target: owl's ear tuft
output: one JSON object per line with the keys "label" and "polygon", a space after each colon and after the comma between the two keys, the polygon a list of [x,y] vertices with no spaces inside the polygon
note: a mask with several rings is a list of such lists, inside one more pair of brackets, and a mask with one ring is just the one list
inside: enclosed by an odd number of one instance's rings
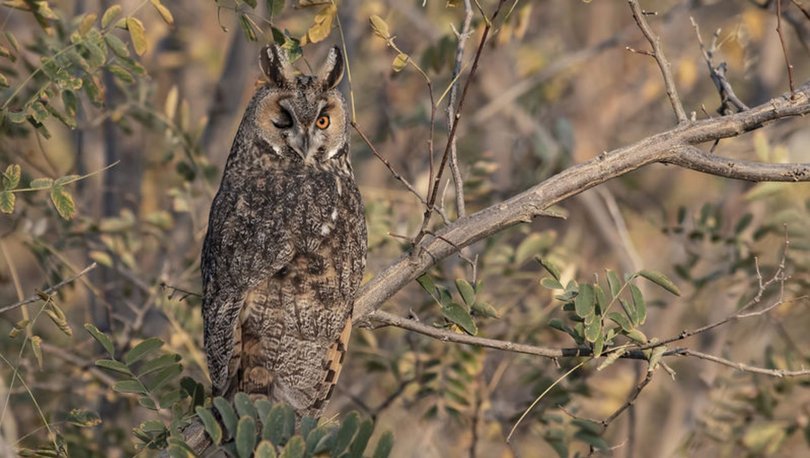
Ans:
{"label": "owl's ear tuft", "polygon": [[318,74],[318,78],[322,83],[325,90],[331,89],[337,86],[343,78],[345,64],[342,53],[339,48],[336,46],[331,48],[327,57]]}
{"label": "owl's ear tuft", "polygon": [[260,67],[271,85],[280,86],[288,86],[293,80],[293,73],[292,68],[288,60],[285,52],[277,45],[269,45],[262,48],[260,55]]}

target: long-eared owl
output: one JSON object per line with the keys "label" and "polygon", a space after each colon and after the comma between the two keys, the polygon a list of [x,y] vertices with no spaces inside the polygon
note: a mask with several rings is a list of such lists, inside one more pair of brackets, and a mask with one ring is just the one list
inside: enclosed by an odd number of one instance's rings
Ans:
{"label": "long-eared owl", "polygon": [[260,53],[260,65],[267,82],[257,89],[245,112],[226,163],[220,188],[213,201],[202,256],[204,340],[214,394],[230,397],[238,391],[289,403],[299,415],[320,416],[332,393],[341,368],[350,333],[354,297],[362,277],[367,249],[364,209],[349,160],[348,118],[344,99],[335,88],[343,76],[344,62],[340,50],[334,47],[316,75],[297,75],[281,47],[267,46]]}

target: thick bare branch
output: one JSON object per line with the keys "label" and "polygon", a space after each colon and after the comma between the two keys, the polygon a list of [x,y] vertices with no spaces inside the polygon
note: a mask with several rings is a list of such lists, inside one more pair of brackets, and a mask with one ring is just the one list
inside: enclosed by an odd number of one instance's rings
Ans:
{"label": "thick bare branch", "polygon": [[689,123],[646,138],[631,145],[601,154],[589,161],[572,167],[505,201],[458,220],[438,231],[437,236],[417,245],[413,254],[403,256],[362,287],[356,299],[354,321],[367,324],[367,316],[406,284],[416,278],[440,260],[473,243],[521,222],[528,222],[541,215],[551,206],[604,182],[655,162],[667,163],[735,179],[753,180],[810,181],[810,173],[804,173],[808,164],[759,164],[746,161],[716,158],[700,153],[689,147],[703,143],[736,136],[760,128],[766,123],[785,118],[810,114],[810,83],[805,83],[793,96],[780,97],[741,113]]}
{"label": "thick bare branch", "polygon": [[728,158],[710,154],[694,146],[687,145],[678,148],[676,156],[662,162],[676,165],[704,173],[729,178],[755,182],[769,181],[778,182],[797,182],[810,180],[810,163],[766,163]]}

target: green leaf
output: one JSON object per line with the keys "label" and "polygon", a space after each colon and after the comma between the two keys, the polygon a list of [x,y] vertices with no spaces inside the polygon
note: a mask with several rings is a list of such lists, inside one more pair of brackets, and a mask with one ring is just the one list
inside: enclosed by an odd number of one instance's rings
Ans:
{"label": "green leaf", "polygon": [[641,331],[637,329],[633,329],[626,332],[627,337],[638,343],[643,344],[648,343],[648,339],[645,334]]}
{"label": "green leaf", "polygon": [[737,223],[734,229],[734,233],[737,235],[741,234],[745,229],[749,226],[753,219],[753,215],[750,213],[746,213]]}
{"label": "green leaf", "polygon": [[635,309],[634,305],[628,302],[625,299],[621,298],[619,300],[620,304],[626,315],[634,327],[638,325],[637,313]]}
{"label": "green leaf", "polygon": [[109,359],[100,359],[94,362],[96,366],[100,367],[120,373],[127,375],[132,376],[133,374],[128,367],[124,364],[118,361]]}
{"label": "green leaf", "polygon": [[409,61],[410,57],[408,54],[400,52],[395,57],[392,63],[392,68],[395,72],[399,72],[404,69],[407,65]]}
{"label": "green leaf", "polygon": [[237,454],[239,458],[250,458],[256,445],[257,438],[256,429],[256,424],[254,418],[250,416],[244,416],[239,419],[237,426],[237,430],[235,439]]}
{"label": "green leaf", "polygon": [[257,36],[251,20],[246,14],[241,14],[239,17],[239,22],[242,29],[244,33],[246,38],[250,41],[257,41]]}
{"label": "green leaf", "polygon": [[599,337],[601,333],[601,320],[597,317],[590,322],[591,323],[586,323],[585,330],[584,329],[585,339],[589,342],[594,343]]}
{"label": "green leaf", "polygon": [[460,326],[466,332],[471,335],[475,335],[477,332],[477,327],[469,313],[465,308],[454,302],[452,302],[442,307],[442,315],[450,321]]}
{"label": "green leaf", "polygon": [[117,4],[116,4],[109,7],[104,13],[102,17],[101,24],[102,28],[105,28],[121,14],[122,10],[122,6]]}
{"label": "green leaf", "polygon": [[595,298],[594,297],[594,289],[592,285],[588,284],[581,284],[579,290],[579,291],[575,299],[575,311],[578,317],[584,318],[594,313]]}
{"label": "green leaf", "polygon": [[127,380],[123,380],[116,382],[113,386],[113,390],[122,393],[135,393],[145,395],[149,395],[146,389],[140,381],[133,379],[129,379]]}
{"label": "green leaf", "polygon": [[593,343],[593,356],[597,358],[601,356],[604,348],[605,342],[605,337],[604,333],[602,333],[600,328],[599,334]]}
{"label": "green leaf", "polygon": [[675,284],[663,274],[659,272],[655,271],[645,270],[639,271],[639,275],[654,283],[668,291],[676,296],[680,296],[681,292]]}
{"label": "green leaf", "polygon": [[143,55],[147,49],[147,43],[145,35],[145,30],[143,24],[139,19],[132,17],[126,17],[126,26],[133,44],[133,46],[137,55]]}
{"label": "green leaf", "polygon": [[150,391],[155,391],[164,386],[164,385],[178,376],[182,373],[182,366],[179,364],[174,364],[158,371],[152,376],[150,381],[146,385]]}
{"label": "green leaf", "polygon": [[149,397],[144,395],[144,396],[139,397],[138,400],[139,405],[151,410],[155,411],[159,410],[157,405],[153,399]]}
{"label": "green leaf", "polygon": [[346,458],[363,458],[363,453],[374,430],[374,424],[371,419],[367,419],[359,424],[358,430],[352,443]]}
{"label": "green leaf", "polygon": [[90,323],[86,323],[84,327],[91,335],[107,352],[110,356],[114,357],[114,348],[113,344],[111,340],[108,336],[97,329],[94,325]]}
{"label": "green leaf", "polygon": [[498,310],[491,305],[483,302],[476,302],[471,306],[472,310],[476,315],[485,317],[498,318],[499,314]]}
{"label": "green leaf", "polygon": [[242,392],[238,392],[234,397],[233,403],[236,409],[238,415],[241,417],[249,416],[255,419],[257,418],[257,411],[249,397],[246,393]]}
{"label": "green leaf", "polygon": [[124,355],[124,361],[127,365],[131,365],[146,356],[150,353],[160,348],[164,342],[160,338],[152,337],[142,341],[130,350]]}
{"label": "green leaf", "polygon": [[541,279],[540,284],[545,288],[551,290],[559,290],[564,289],[563,285],[555,278],[549,277],[545,277]]}
{"label": "green leaf", "polygon": [[315,455],[324,451],[328,450],[331,441],[333,441],[336,428],[332,425],[324,425],[314,429],[307,435],[306,439],[307,455]]}
{"label": "green leaf", "polygon": [[16,164],[12,164],[7,167],[3,177],[3,188],[6,190],[12,190],[18,187],[20,182],[21,170],[20,166]]}
{"label": "green leaf", "polygon": [[214,397],[213,403],[220,415],[220,417],[228,432],[230,437],[232,437],[236,434],[237,420],[236,413],[230,403],[224,398],[220,396]]}
{"label": "green leaf", "polygon": [[171,389],[166,391],[163,393],[158,395],[158,403],[160,407],[168,409],[185,397],[183,391],[176,389]]}
{"label": "green leaf", "polygon": [[336,436],[335,442],[330,455],[334,458],[338,458],[350,445],[357,431],[359,424],[359,414],[356,412],[351,412],[343,420]]}
{"label": "green leaf", "polygon": [[611,270],[606,271],[608,282],[612,296],[614,297],[618,296],[621,290],[622,284],[621,279],[620,281],[619,277],[617,273]]}
{"label": "green leaf", "polygon": [[374,458],[387,458],[390,454],[393,447],[393,443],[394,439],[393,435],[390,431],[386,431],[386,432],[382,434],[378,442],[374,452],[372,456]]}
{"label": "green leaf", "polygon": [[301,436],[293,436],[287,444],[280,454],[280,458],[304,458],[306,451],[306,444]]}
{"label": "green leaf", "polygon": [[645,323],[647,315],[647,310],[645,301],[641,292],[639,288],[632,284],[631,283],[630,288],[633,302],[636,315],[636,319],[633,323],[637,325],[641,325]]}
{"label": "green leaf", "polygon": [[607,314],[607,318],[613,321],[621,327],[623,331],[627,332],[633,329],[632,325],[625,315],[618,312],[612,311]]}
{"label": "green leaf", "polygon": [[608,307],[609,303],[606,295],[601,286],[595,284],[593,287],[599,314],[604,314]]}
{"label": "green leaf", "polygon": [[129,58],[130,54],[129,50],[126,44],[120,39],[116,36],[112,34],[107,34],[104,38],[108,46],[113,52],[117,56],[121,58]]}
{"label": "green leaf", "polygon": [[550,274],[557,280],[560,281],[561,272],[559,268],[549,260],[539,256],[535,256],[535,260]]}
{"label": "green leaf", "polygon": [[178,362],[181,358],[180,355],[172,353],[167,353],[147,362],[142,365],[138,371],[139,378],[157,371]]}
{"label": "green leaf", "polygon": [[467,305],[472,306],[475,302],[476,297],[476,293],[474,288],[469,282],[464,279],[455,279],[455,284],[463,300]]}
{"label": "green leaf", "polygon": [[10,191],[2,191],[0,194],[0,211],[9,214],[13,213],[15,207],[16,197],[14,193]]}
{"label": "green leaf", "polygon": [[106,67],[117,79],[124,83],[128,84],[132,84],[135,80],[134,78],[122,65],[112,64]]}
{"label": "green leaf", "polygon": [[314,430],[317,426],[318,420],[312,417],[306,416],[301,419],[300,431],[303,438],[308,438],[310,432]]}
{"label": "green leaf", "polygon": [[418,284],[429,294],[436,299],[436,287],[434,282],[432,278],[428,274],[424,274],[417,278]]}
{"label": "green leaf", "polygon": [[270,18],[272,18],[280,14],[284,8],[285,4],[285,0],[266,0],[267,8],[268,13]]}
{"label": "green leaf", "polygon": [[269,414],[272,409],[273,405],[268,399],[264,398],[258,398],[254,404],[258,415],[258,419],[262,424],[265,423]]}
{"label": "green leaf", "polygon": [[285,403],[277,403],[272,408],[262,429],[262,437],[269,440],[273,443],[279,446],[284,445],[295,432],[295,414],[291,407]]}
{"label": "green leaf", "polygon": [[61,186],[54,185],[51,189],[50,194],[51,200],[60,216],[64,219],[69,220],[73,218],[76,212],[75,203],[71,194]]}
{"label": "green leaf", "polygon": [[255,450],[254,458],[276,458],[276,454],[275,449],[272,443],[266,440],[261,440]]}
{"label": "green leaf", "polygon": [[389,27],[387,23],[380,17],[376,15],[372,15],[369,19],[373,32],[382,39],[387,40],[391,37]]}

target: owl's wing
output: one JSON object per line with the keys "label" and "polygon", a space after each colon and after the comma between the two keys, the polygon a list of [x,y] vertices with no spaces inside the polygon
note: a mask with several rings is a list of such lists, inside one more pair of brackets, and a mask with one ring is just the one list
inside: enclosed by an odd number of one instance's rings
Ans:
{"label": "owl's wing", "polygon": [[272,206],[263,205],[262,215],[257,215],[249,209],[258,207],[247,204],[243,193],[223,185],[212,203],[207,234],[204,242],[201,263],[203,286],[204,341],[212,383],[216,394],[224,393],[233,374],[229,374],[229,366],[239,339],[239,316],[243,306],[246,292],[267,277],[276,273],[293,259],[293,245],[289,241],[289,231],[280,227],[281,215],[276,215]]}

